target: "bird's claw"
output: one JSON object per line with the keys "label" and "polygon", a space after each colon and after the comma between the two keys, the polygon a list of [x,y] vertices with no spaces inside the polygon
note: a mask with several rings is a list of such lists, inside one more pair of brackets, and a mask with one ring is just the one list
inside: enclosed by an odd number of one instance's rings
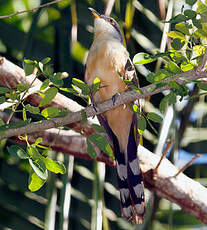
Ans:
{"label": "bird's claw", "polygon": [[95,111],[96,112],[97,112],[97,108],[96,110],[97,106],[97,104],[94,100],[92,103],[92,106]]}
{"label": "bird's claw", "polygon": [[115,105],[116,97],[120,95],[121,94],[117,93],[113,95],[112,98],[113,105]]}

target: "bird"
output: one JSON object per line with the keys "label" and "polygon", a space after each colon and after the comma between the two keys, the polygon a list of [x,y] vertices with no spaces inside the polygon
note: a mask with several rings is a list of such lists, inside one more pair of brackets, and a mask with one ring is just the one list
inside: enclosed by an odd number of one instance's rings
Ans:
{"label": "bird", "polygon": [[[139,142],[139,135],[137,127],[138,115],[132,109],[131,103],[129,103],[107,111],[97,116],[100,123],[105,129],[113,145],[116,164],[117,180],[120,193],[120,203],[122,216],[132,223],[135,224],[140,224],[144,222],[145,203],[143,179],[137,156],[137,149]],[[92,8],[89,8],[94,18],[94,39],[87,56],[85,70],[85,82],[91,87],[96,77],[100,79],[101,84],[99,89],[96,93],[92,95],[92,102],[96,107],[98,102],[99,103],[110,99],[115,100],[117,95],[129,89],[124,79],[132,81],[138,88],[139,84],[135,69],[130,59],[129,54],[123,43],[123,37],[118,23],[111,17],[99,13]]]}

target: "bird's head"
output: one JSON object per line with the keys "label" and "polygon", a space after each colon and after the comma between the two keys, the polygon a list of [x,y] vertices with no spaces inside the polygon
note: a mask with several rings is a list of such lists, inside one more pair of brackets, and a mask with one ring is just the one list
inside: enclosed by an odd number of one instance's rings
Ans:
{"label": "bird's head", "polygon": [[123,40],[121,31],[119,26],[117,22],[112,18],[108,16],[104,15],[102,15],[92,8],[89,8],[89,9],[93,15],[94,19],[94,32],[95,36],[99,34],[104,37],[110,37],[114,39],[118,39],[119,41],[123,43]]}

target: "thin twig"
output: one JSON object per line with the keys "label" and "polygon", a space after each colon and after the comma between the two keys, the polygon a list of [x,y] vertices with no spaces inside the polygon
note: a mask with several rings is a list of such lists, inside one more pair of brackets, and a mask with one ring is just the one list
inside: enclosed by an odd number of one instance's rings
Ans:
{"label": "thin twig", "polygon": [[25,13],[32,12],[38,9],[49,6],[53,4],[55,4],[62,1],[66,1],[64,0],[55,0],[51,2],[50,2],[40,5],[39,6],[28,10],[18,11],[9,15],[0,16],[0,19],[8,18],[14,16]]}
{"label": "thin twig", "polygon": [[29,86],[27,90],[25,90],[21,98],[14,107],[11,112],[6,123],[7,124],[9,124],[10,121],[15,112],[18,107],[23,101],[26,95],[34,82],[36,80],[37,76],[38,69],[35,67],[32,74],[33,75],[35,76],[33,80]]}
{"label": "thin twig", "polygon": [[169,150],[174,142],[174,138],[171,138],[169,142],[167,144],[166,148],[165,148],[161,157],[157,165],[154,170],[154,173],[157,173],[157,171],[162,161],[166,155],[169,151]]}
{"label": "thin twig", "polygon": [[192,159],[179,170],[174,176],[175,177],[176,177],[181,173],[185,171],[197,158],[201,156],[200,154],[196,154],[196,155],[192,157]]}

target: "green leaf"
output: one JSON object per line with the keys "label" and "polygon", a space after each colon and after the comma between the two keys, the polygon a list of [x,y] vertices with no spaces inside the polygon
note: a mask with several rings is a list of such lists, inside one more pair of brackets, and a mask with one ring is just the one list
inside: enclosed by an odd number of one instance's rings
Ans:
{"label": "green leaf", "polygon": [[52,87],[46,90],[44,98],[42,99],[39,105],[39,107],[45,106],[46,105],[50,103],[54,98],[58,92],[58,89],[56,87]]}
{"label": "green leaf", "polygon": [[140,110],[138,106],[135,104],[134,105],[133,103],[132,108],[134,112],[140,114]]}
{"label": "green leaf", "polygon": [[185,35],[183,33],[176,31],[172,31],[168,33],[167,31],[167,34],[168,36],[175,39],[176,38],[183,40],[185,39]]}
{"label": "green leaf", "polygon": [[156,113],[152,112],[148,112],[150,113],[147,113],[147,118],[155,122],[161,123],[163,119],[162,118],[161,116]]}
{"label": "green leaf", "polygon": [[171,73],[169,72],[165,69],[160,69],[156,74],[155,72],[154,81],[154,82],[158,82],[166,78],[167,77],[171,76]]}
{"label": "green leaf", "polygon": [[61,87],[61,85],[62,87],[64,83],[62,79],[61,80],[62,73],[58,72],[59,73],[56,73],[53,75],[49,77],[51,82],[56,85]]}
{"label": "green leaf", "polygon": [[4,94],[10,92],[10,91],[11,90],[6,87],[0,87],[0,94]]}
{"label": "green leaf", "polygon": [[187,17],[189,18],[187,19],[192,19],[196,17],[197,13],[195,11],[188,9],[184,11],[184,15]]}
{"label": "green leaf", "polygon": [[28,103],[25,107],[26,111],[27,111],[33,114],[40,114],[40,110],[39,107],[32,106],[29,104]]}
{"label": "green leaf", "polygon": [[7,147],[8,152],[13,155],[17,155],[19,158],[23,159],[27,159],[28,157],[27,153],[21,148],[19,146],[15,145],[10,145],[12,146]]}
{"label": "green leaf", "polygon": [[41,155],[37,149],[36,146],[32,145],[28,146],[27,147],[27,152],[29,155],[30,156],[35,160],[39,160],[42,156]]}
{"label": "green leaf", "polygon": [[166,21],[164,22],[171,23],[175,23],[182,22],[187,20],[186,16],[182,14],[178,14],[178,15],[172,18],[168,21]]}
{"label": "green leaf", "polygon": [[105,129],[101,126],[96,124],[92,124],[91,127],[97,132],[102,133],[106,133]]}
{"label": "green leaf", "polygon": [[201,83],[197,83],[197,86],[201,89],[207,91],[207,83],[205,83],[199,82]]}
{"label": "green leaf", "polygon": [[151,56],[149,54],[141,52],[141,53],[136,54],[133,59],[133,64],[147,64],[152,62],[156,60],[156,58],[151,58]]}
{"label": "green leaf", "polygon": [[22,113],[23,119],[24,121],[28,119],[27,118],[26,110],[27,109],[23,108]]}
{"label": "green leaf", "polygon": [[87,150],[88,154],[92,159],[96,159],[97,154],[89,139],[88,136],[86,140],[87,140]]}
{"label": "green leaf", "polygon": [[35,141],[34,145],[37,145],[43,141],[42,137],[38,137]]}
{"label": "green leaf", "polygon": [[108,156],[113,157],[114,157],[113,154],[113,152],[108,142],[107,138],[98,134],[92,134],[88,136],[89,140],[92,142],[104,152],[108,154]]}
{"label": "green leaf", "polygon": [[66,169],[63,163],[58,161],[54,161],[51,159],[47,157],[45,158],[43,158],[43,160],[47,169],[52,172],[57,173],[64,174],[66,173]]}
{"label": "green leaf", "polygon": [[80,80],[81,79],[73,78],[72,81],[72,83],[80,89],[81,89],[83,95],[90,95],[90,89],[87,84]]}
{"label": "green leaf", "polygon": [[28,59],[24,59],[24,63],[29,64],[35,65],[34,64],[36,63],[32,60]]}
{"label": "green leaf", "polygon": [[198,0],[185,0],[188,5],[193,6],[197,1]]}
{"label": "green leaf", "polygon": [[26,76],[31,75],[33,73],[35,66],[34,64],[30,64],[26,63],[24,66],[24,71]]}
{"label": "green leaf", "polygon": [[193,25],[199,29],[202,29],[201,19],[197,19],[196,18],[192,19],[192,21]]}
{"label": "green leaf", "polygon": [[101,82],[99,78],[97,77],[96,77],[93,82],[92,87],[92,91],[94,95],[98,90],[99,90]]}
{"label": "green leaf", "polygon": [[42,58],[41,63],[44,65],[50,62],[51,58],[49,57],[47,57],[43,59]]}
{"label": "green leaf", "polygon": [[203,2],[202,1],[198,1],[197,13],[203,15],[207,12],[207,5],[203,4]]}
{"label": "green leaf", "polygon": [[163,113],[164,113],[168,103],[169,97],[165,96],[161,101],[159,107],[160,112]]}
{"label": "green leaf", "polygon": [[88,122],[87,121],[87,117],[86,114],[84,110],[81,110],[81,115],[84,123]]}
{"label": "green leaf", "polygon": [[202,45],[196,45],[194,46],[193,47],[193,51],[196,52],[197,56],[198,54],[199,56],[204,54],[205,52],[205,47]]}
{"label": "green leaf", "polygon": [[154,81],[154,79],[156,75],[155,73],[150,72],[146,77],[147,81],[151,83],[155,82]]}
{"label": "green leaf", "polygon": [[184,23],[180,22],[182,23],[178,23],[175,25],[175,29],[187,35],[190,35],[189,30],[185,24],[186,23]]}
{"label": "green leaf", "polygon": [[49,85],[50,82],[49,79],[45,79],[47,80],[44,80],[40,88],[40,90],[42,90],[46,89]]}
{"label": "green leaf", "polygon": [[170,69],[168,70],[174,74],[177,74],[182,72],[182,71],[178,65],[171,61],[172,62],[167,63],[165,67],[165,68]]}
{"label": "green leaf", "polygon": [[41,115],[45,117],[46,118],[53,118],[58,116],[59,114],[59,109],[56,107],[48,107],[46,108],[41,111]]}
{"label": "green leaf", "polygon": [[45,184],[46,180],[43,179],[39,177],[36,173],[32,172],[33,173],[30,173],[29,181],[28,183],[28,187],[31,192],[34,192],[38,190]]}
{"label": "green leaf", "polygon": [[4,103],[6,101],[6,97],[2,96],[0,96],[0,104]]}
{"label": "green leaf", "polygon": [[146,128],[147,125],[146,120],[143,116],[139,118],[138,121],[138,130],[140,134],[142,134]]}
{"label": "green leaf", "polygon": [[174,92],[170,92],[170,93],[167,97],[167,98],[169,105],[174,104],[176,103],[177,99],[176,94]]}
{"label": "green leaf", "polygon": [[171,44],[171,45],[175,50],[179,50],[182,49],[182,48],[185,44],[184,40],[183,43],[180,39],[176,38],[175,39],[174,38]]}
{"label": "green leaf", "polygon": [[193,69],[196,65],[191,62],[185,63],[187,62],[183,62],[180,67],[182,68],[180,69],[184,72],[188,71]]}
{"label": "green leaf", "polygon": [[32,168],[37,175],[38,176],[43,180],[46,180],[48,176],[48,173],[46,169],[44,170],[37,161],[35,161],[29,158],[29,162]]}

